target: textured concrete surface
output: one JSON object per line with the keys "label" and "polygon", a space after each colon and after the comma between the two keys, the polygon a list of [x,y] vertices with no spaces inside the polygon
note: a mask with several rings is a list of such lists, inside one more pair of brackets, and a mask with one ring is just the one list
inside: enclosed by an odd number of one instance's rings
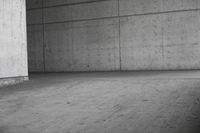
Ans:
{"label": "textured concrete surface", "polygon": [[65,6],[61,6],[49,8],[44,8],[44,21],[45,23],[54,22],[58,22],[80,20],[84,20],[100,18],[116,16],[118,15],[118,4],[117,0],[106,0],[108,1],[104,1],[80,4]]}
{"label": "textured concrete surface", "polygon": [[163,53],[162,40],[162,23],[161,16],[159,15],[148,15],[146,16],[138,16],[121,18],[120,22],[121,26],[121,43],[120,41],[121,47],[121,52],[122,70],[149,70],[158,69],[158,70],[163,68],[163,56],[162,51]]}
{"label": "textured concrete surface", "polygon": [[112,73],[84,73],[48,74],[38,74],[30,75],[30,81],[17,85],[8,87],[0,88],[0,132],[3,133],[196,133],[200,132],[200,75],[199,71],[179,71],[163,72],[155,71],[153,72],[134,72]]}
{"label": "textured concrete surface", "polygon": [[[38,45],[37,39],[43,38],[43,57],[39,58],[44,58],[43,63],[44,69],[38,69],[42,71],[108,71],[121,70],[151,70],[198,69],[200,68],[200,50],[199,52],[200,46],[200,1],[198,0],[59,0],[55,1],[49,0],[44,0],[42,3],[35,0],[34,4],[28,0],[28,29],[32,29],[36,26],[43,26],[42,35],[33,35],[38,33],[32,30],[28,30],[32,36],[29,36],[30,40],[34,40],[29,45]],[[31,47],[32,51],[36,52],[29,55],[29,56],[30,64],[41,63],[36,53],[37,49],[33,51]],[[29,69],[31,72],[38,71],[33,64]],[[43,9],[41,6],[43,2]]]}
{"label": "textured concrete surface", "polygon": [[[45,64],[47,73],[48,72],[71,71],[94,71],[98,70],[102,71],[117,70],[119,69],[119,46],[117,24],[118,26],[118,19],[110,19],[112,20],[107,20],[84,22],[79,22],[75,23],[46,25],[45,28],[45,39],[46,49],[45,58],[46,62]],[[89,35],[91,37],[85,37]]]}
{"label": "textured concrete surface", "polygon": [[27,9],[40,8],[42,7],[43,1],[44,0],[27,0],[26,3],[26,5]]}
{"label": "textured concrete surface", "polygon": [[29,57],[28,64],[29,70],[31,70],[33,72],[40,72],[44,71],[44,53],[43,36],[43,28],[45,28],[41,25],[36,25],[29,27],[27,32],[27,36],[29,39],[27,40],[28,44],[28,53]]}
{"label": "textured concrete surface", "polygon": [[157,13],[162,12],[177,11],[186,10],[195,9],[199,9],[200,7],[200,1],[198,0],[119,0],[120,2],[120,15],[125,15],[140,14]]}
{"label": "textured concrete surface", "polygon": [[43,23],[43,10],[41,9],[37,9],[39,10],[31,10],[27,12],[27,23],[30,24],[38,24]]}
{"label": "textured concrete surface", "polygon": [[[26,14],[25,5],[25,0],[0,0],[0,78],[17,77],[22,76],[26,76],[28,75],[27,56],[27,51],[26,32],[26,21],[25,12]],[[2,82],[1,81],[0,86]]]}

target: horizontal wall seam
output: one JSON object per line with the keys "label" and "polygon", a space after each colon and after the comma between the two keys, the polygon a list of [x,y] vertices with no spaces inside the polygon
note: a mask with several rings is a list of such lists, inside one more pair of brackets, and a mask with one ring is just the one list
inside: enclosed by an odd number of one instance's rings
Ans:
{"label": "horizontal wall seam", "polygon": [[58,7],[70,6],[77,5],[86,4],[95,3],[109,1],[113,1],[111,0],[94,0],[92,1],[88,1],[76,3],[63,4],[51,6],[44,6],[42,7],[30,8],[26,10],[28,11],[41,9],[53,8]]}
{"label": "horizontal wall seam", "polygon": [[97,18],[85,19],[73,20],[63,21],[53,22],[39,23],[31,24],[27,24],[28,26],[35,25],[51,24],[67,23],[77,22],[88,21],[102,20],[107,19],[121,18],[128,17],[139,16],[152,15],[163,14],[174,13],[185,12],[196,11],[200,11],[200,9],[188,9],[186,10],[175,10],[171,11],[159,12],[154,12],[139,14],[126,15],[120,16],[103,17]]}

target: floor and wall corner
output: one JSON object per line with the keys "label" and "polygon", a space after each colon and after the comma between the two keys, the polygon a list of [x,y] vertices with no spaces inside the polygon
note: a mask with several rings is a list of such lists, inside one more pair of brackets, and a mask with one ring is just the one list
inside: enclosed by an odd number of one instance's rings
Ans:
{"label": "floor and wall corner", "polygon": [[0,0],[0,133],[196,133],[200,132],[200,20],[200,0]]}

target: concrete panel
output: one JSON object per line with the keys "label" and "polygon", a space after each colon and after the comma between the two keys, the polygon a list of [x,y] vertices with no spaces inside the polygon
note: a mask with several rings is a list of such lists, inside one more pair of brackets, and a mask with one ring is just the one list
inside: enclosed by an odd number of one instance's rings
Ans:
{"label": "concrete panel", "polygon": [[44,3],[42,1],[44,0],[26,0],[27,9],[38,8],[42,7],[42,3]]}
{"label": "concrete panel", "polygon": [[[52,23],[45,25],[45,42],[46,46],[45,55],[46,63],[45,61],[46,70],[50,72],[73,71],[96,71],[119,70],[121,61],[122,70],[142,70],[175,69],[180,69],[199,68],[200,64],[199,57],[199,45],[200,41],[199,33],[200,29],[199,22],[199,11],[189,11],[187,10],[200,8],[200,0],[120,0],[120,13],[121,17],[120,30],[119,27],[118,18],[112,18],[118,16],[118,0],[44,0],[45,6],[51,6],[44,9],[44,19],[45,23]],[[42,15],[41,10],[33,10],[28,12],[28,24],[34,24],[42,22]],[[39,44],[40,39],[32,41],[33,42]],[[38,35],[32,35],[36,38],[40,36],[38,31]],[[34,28],[35,34],[38,28]],[[119,39],[121,48],[119,48]],[[131,15],[128,17],[124,15]],[[131,16],[137,14],[137,16]]]}
{"label": "concrete panel", "polygon": [[159,12],[162,11],[162,0],[120,0],[120,15],[125,15],[142,14],[155,12]]}
{"label": "concrete panel", "polygon": [[118,9],[117,11],[118,4],[116,0],[111,0],[113,1],[107,1],[91,3],[78,5],[66,6],[49,8],[45,8],[44,11],[44,20],[46,23],[51,22],[58,22],[76,20],[87,19],[91,19],[105,17],[117,16],[118,14]]}
{"label": "concrete panel", "polygon": [[110,19],[106,20],[93,21],[87,22],[89,21],[74,23],[73,28],[73,59],[73,65],[74,71],[99,71],[118,70],[119,68],[119,37],[119,28],[118,19]]}
{"label": "concrete panel", "polygon": [[169,11],[184,10],[193,9],[197,9],[198,7],[199,0],[163,0],[163,11]]}
{"label": "concrete panel", "polygon": [[0,78],[26,76],[28,75],[27,58],[27,52],[26,31],[26,25],[25,4],[25,0],[1,0],[0,3],[0,55]]}
{"label": "concrete panel", "polygon": [[109,19],[111,20],[106,20],[87,22],[89,21],[73,23],[57,24],[51,24],[45,26],[45,43],[47,44],[46,49],[46,71],[54,72],[59,71],[57,72],[64,71],[94,71],[99,70],[103,71],[110,70],[117,70],[119,67],[119,52],[118,45],[119,47],[118,38],[118,19],[113,19],[115,20]]}
{"label": "concrete panel", "polygon": [[97,2],[88,4],[76,5],[72,6],[72,8],[73,20],[86,19],[91,19],[95,18],[108,17],[117,16],[118,14],[118,4],[117,0],[111,0],[109,1]]}
{"label": "concrete panel", "polygon": [[162,65],[163,67],[162,54],[162,48],[160,47],[144,47],[146,48],[138,47],[140,48],[134,47],[136,48],[122,48],[122,70],[163,70]]}
{"label": "concrete panel", "polygon": [[31,25],[33,26],[28,26],[28,36],[27,34],[28,40],[28,54],[29,68],[29,72],[44,72],[44,66],[43,49],[43,25]]}
{"label": "concrete panel", "polygon": [[195,9],[200,8],[200,1],[198,0],[120,0],[120,15],[130,15],[139,14],[154,13],[170,11],[185,10],[191,9]]}
{"label": "concrete panel", "polygon": [[42,9],[36,9],[38,10],[33,10],[27,11],[27,24],[39,24],[43,23],[43,19],[42,21],[43,17],[42,13],[43,15],[42,10]]}
{"label": "concrete panel", "polygon": [[174,13],[165,14],[164,23],[164,34],[163,32],[164,37],[163,38],[165,53],[164,52],[165,58],[165,68],[168,69],[191,69],[200,68],[200,20],[199,16],[200,12],[198,11],[192,11],[188,12],[184,12]]}
{"label": "concrete panel", "polygon": [[158,69],[162,69],[163,64],[162,55],[162,17],[159,15],[148,15],[146,16],[138,16],[123,18],[121,20],[121,42],[120,40],[121,48],[122,69],[123,70],[147,70]]}
{"label": "concrete panel", "polygon": [[45,25],[45,36],[44,40],[46,45],[45,54],[45,64],[46,68],[45,68],[47,72],[56,72],[67,71],[71,71],[72,67],[72,58],[73,54],[72,47],[72,28],[71,23],[67,23],[63,24],[53,24]]}
{"label": "concrete panel", "polygon": [[63,6],[61,7],[45,8],[44,11],[44,22],[46,23],[50,22],[54,22],[67,21],[72,20],[72,11],[71,6]]}

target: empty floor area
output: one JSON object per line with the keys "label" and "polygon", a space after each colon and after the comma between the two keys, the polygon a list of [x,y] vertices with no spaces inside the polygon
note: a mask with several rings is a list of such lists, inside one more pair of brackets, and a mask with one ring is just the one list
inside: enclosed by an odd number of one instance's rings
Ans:
{"label": "empty floor area", "polygon": [[152,72],[146,71],[142,72],[114,72],[80,73],[68,73],[30,74],[30,81],[29,81],[16,85],[0,88],[0,133],[196,133],[200,132],[200,71],[156,71]]}

